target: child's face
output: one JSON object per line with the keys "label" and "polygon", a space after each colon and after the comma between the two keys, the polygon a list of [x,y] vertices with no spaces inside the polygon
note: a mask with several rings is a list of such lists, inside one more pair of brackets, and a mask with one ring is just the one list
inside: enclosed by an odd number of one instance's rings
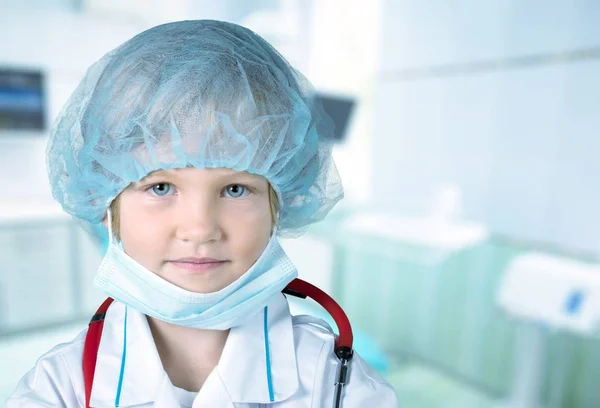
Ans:
{"label": "child's face", "polygon": [[[126,253],[142,265],[173,284],[190,291],[200,293],[209,293],[222,289],[246,272],[258,258],[268,243],[271,234],[272,224],[268,182],[264,177],[227,169],[200,169],[188,168],[154,172],[137,183],[133,183],[121,193],[119,201],[120,221],[120,237]],[[212,258],[223,262],[203,265],[185,262],[185,258]]]}

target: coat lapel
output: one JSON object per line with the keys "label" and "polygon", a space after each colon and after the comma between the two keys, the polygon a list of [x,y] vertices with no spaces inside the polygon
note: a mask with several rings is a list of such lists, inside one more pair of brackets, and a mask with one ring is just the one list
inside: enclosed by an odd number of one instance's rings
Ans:
{"label": "coat lapel", "polygon": [[[299,382],[291,316],[285,295],[277,294],[267,307],[249,319],[246,324],[231,329],[218,365],[208,377],[194,402],[194,407],[228,408],[241,403],[258,403],[267,404],[288,399],[298,390]],[[114,302],[107,311],[98,357],[90,404],[93,407],[123,407],[153,403],[157,408],[169,408],[178,405],[172,384],[164,370],[147,321],[146,316],[118,302]]]}
{"label": "coat lapel", "polygon": [[293,395],[299,387],[299,382],[292,323],[287,301],[284,295],[278,293],[266,308],[251,318],[246,325],[232,328],[217,368],[225,388],[233,401],[237,403],[267,403],[283,401]]}

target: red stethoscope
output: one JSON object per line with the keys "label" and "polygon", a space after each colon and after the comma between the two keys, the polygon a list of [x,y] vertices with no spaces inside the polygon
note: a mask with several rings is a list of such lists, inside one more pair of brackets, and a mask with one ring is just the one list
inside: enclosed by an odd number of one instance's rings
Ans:
{"label": "red stethoscope", "polygon": [[[334,396],[334,408],[341,408],[342,393],[347,381],[349,363],[353,356],[353,335],[351,326],[348,318],[341,307],[327,294],[315,286],[300,279],[295,279],[281,292],[285,294],[301,298],[310,297],[324,308],[331,315],[340,333],[335,340],[334,351],[339,361],[339,366],[334,385],[335,389]],[[102,304],[90,321],[84,345],[83,360],[83,369],[86,403],[86,408],[89,408],[89,404],[94,376],[99,346],[102,334],[105,316],[109,306],[113,302],[113,298],[107,298]]]}

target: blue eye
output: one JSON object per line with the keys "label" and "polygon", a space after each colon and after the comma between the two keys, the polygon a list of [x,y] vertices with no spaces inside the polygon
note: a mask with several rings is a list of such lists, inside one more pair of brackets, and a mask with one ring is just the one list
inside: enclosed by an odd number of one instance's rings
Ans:
{"label": "blue eye", "polygon": [[233,198],[239,198],[244,196],[248,194],[248,192],[249,192],[247,188],[241,185],[237,184],[235,184],[228,186],[225,190],[226,194]]}
{"label": "blue eye", "polygon": [[159,196],[165,196],[171,192],[172,191],[172,187],[170,184],[166,183],[159,183],[151,187],[152,192],[156,195]]}

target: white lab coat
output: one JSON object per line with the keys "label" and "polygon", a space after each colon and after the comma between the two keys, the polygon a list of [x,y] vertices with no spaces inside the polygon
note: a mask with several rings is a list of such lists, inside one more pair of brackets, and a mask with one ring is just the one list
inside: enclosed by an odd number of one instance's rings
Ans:
{"label": "white lab coat", "polygon": [[[107,311],[90,401],[91,407],[184,407],[237,408],[246,407],[300,408],[304,407],[329,408],[333,406],[334,381],[339,363],[333,352],[334,337],[330,332],[292,317],[285,296],[278,295],[268,305],[266,322],[264,311],[249,319],[246,324],[231,329],[218,364],[208,377],[199,393],[186,392],[173,386],[164,370],[151,334],[146,317],[142,314],[115,301]],[[85,407],[85,400],[82,367],[82,358],[86,329],[71,342],[58,345],[39,359],[35,367],[22,378],[14,394],[8,399],[6,408],[39,407]],[[394,389],[356,354],[350,364],[348,384],[344,392],[342,408],[396,408],[398,404]],[[269,360],[266,356],[265,330],[267,330]],[[270,362],[270,385],[267,363]]]}

